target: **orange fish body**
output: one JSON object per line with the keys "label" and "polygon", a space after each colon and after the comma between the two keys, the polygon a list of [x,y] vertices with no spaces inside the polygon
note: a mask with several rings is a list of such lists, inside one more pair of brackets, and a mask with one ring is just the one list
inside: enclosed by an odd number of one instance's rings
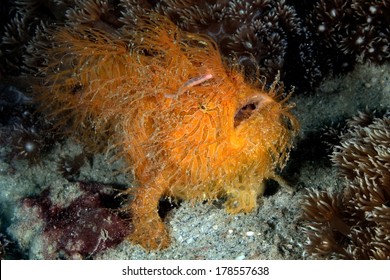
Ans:
{"label": "orange fish body", "polygon": [[198,201],[226,197],[226,210],[231,213],[248,212],[255,210],[257,197],[263,193],[265,179],[275,177],[275,168],[284,166],[298,124],[283,102],[278,100],[275,84],[267,91],[249,84],[239,70],[225,67],[215,43],[206,36],[182,32],[166,18],[153,14],[139,20],[135,30],[117,30],[114,34],[80,25],[76,28],[58,28],[51,36],[55,46],[44,49],[47,60],[46,66],[40,69],[45,78],[45,85],[37,90],[38,99],[45,104],[43,109],[64,122],[71,123],[73,129],[83,135],[86,141],[110,140],[121,150],[120,155],[127,159],[139,185],[129,190],[134,199],[128,204],[135,228],[129,239],[149,250],[168,247],[170,241],[168,231],[158,214],[158,203],[161,198],[167,196],[179,199]]}

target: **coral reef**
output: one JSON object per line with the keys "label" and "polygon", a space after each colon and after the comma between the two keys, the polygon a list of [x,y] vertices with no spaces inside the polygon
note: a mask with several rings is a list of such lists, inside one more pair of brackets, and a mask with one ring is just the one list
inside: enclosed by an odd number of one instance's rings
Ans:
{"label": "coral reef", "polygon": [[0,156],[7,158],[9,162],[15,159],[27,159],[30,164],[36,164],[40,162],[43,156],[52,146],[55,141],[59,140],[59,135],[52,129],[52,125],[47,122],[41,115],[34,113],[36,109],[32,106],[33,100],[31,97],[27,96],[25,92],[13,86],[5,84],[0,84],[0,125],[5,127],[7,131],[7,137],[0,137],[0,143],[4,146],[8,147],[7,153]]}
{"label": "coral reef", "polygon": [[331,193],[326,191],[311,191],[304,199],[304,209],[305,231],[308,237],[306,252],[316,258],[351,259],[390,259],[390,253],[390,170],[390,120],[389,113],[385,114],[381,119],[365,113],[361,113],[348,121],[348,130],[341,137],[341,144],[335,147],[332,157],[333,162],[346,182],[343,191]]}
{"label": "coral reef", "polygon": [[31,105],[33,100],[29,97],[22,91],[16,87],[8,84],[0,83],[0,124],[6,126],[22,125],[32,121],[28,121],[29,115],[31,115],[32,108],[28,106]]}
{"label": "coral reef", "polygon": [[[239,67],[226,68],[214,42],[205,36],[182,32],[174,24],[164,17],[152,13],[145,17],[138,17],[134,31],[125,26],[114,31],[99,19],[78,22],[72,21],[69,27],[52,28],[39,32],[39,41],[33,40],[29,48],[28,64],[41,60],[42,64],[36,66],[45,83],[34,88],[43,112],[57,120],[57,124],[69,125],[72,133],[78,132],[82,140],[91,146],[108,142],[122,151],[120,155],[127,159],[140,186],[130,191],[135,197],[130,206],[134,228],[131,239],[148,249],[165,248],[169,243],[168,231],[157,213],[159,199],[165,196],[196,201],[227,196],[226,207],[230,213],[247,212],[257,208],[257,197],[263,193],[264,178],[277,178],[275,170],[284,167],[298,123],[290,113],[282,94],[282,87],[275,81],[268,90],[255,79],[251,84],[246,81]],[[91,14],[89,5],[69,12],[70,17],[86,13]],[[50,45],[45,45],[46,40],[40,40],[44,36],[50,39]]]}
{"label": "coral reef", "polygon": [[[297,57],[293,58],[288,56],[295,44],[299,44],[299,41],[303,41],[303,31],[300,19],[296,15],[294,8],[283,0],[279,1],[258,0],[250,2],[238,0],[230,1],[171,1],[158,1],[154,9],[172,19],[178,26],[187,31],[206,34],[214,39],[220,48],[222,54],[231,60],[236,61],[245,67],[246,71],[254,73],[259,72],[268,83],[272,83],[279,71],[284,81],[286,70],[285,65],[292,59],[300,59]],[[180,3],[179,9],[176,2]],[[295,65],[302,65],[301,62]]]}
{"label": "coral reef", "polygon": [[17,126],[13,135],[12,136],[12,142],[10,146],[13,148],[13,152],[10,154],[14,154],[14,157],[22,158],[27,159],[30,163],[35,164],[39,162],[42,154],[47,147],[45,139],[44,140],[43,135],[37,132],[35,127],[32,126],[28,128],[21,126]]}
{"label": "coral reef", "polygon": [[249,2],[240,0],[227,1],[159,0],[155,1],[141,0],[94,0],[84,1],[72,0],[48,1],[30,0],[7,3],[11,12],[11,22],[4,25],[1,50],[4,55],[0,58],[8,67],[4,71],[15,74],[24,68],[22,56],[26,50],[26,42],[31,39],[37,27],[44,28],[47,24],[58,22],[98,24],[102,28],[114,30],[124,25],[134,25],[138,16],[153,11],[157,12],[168,17],[182,29],[194,33],[206,34],[216,41],[223,56],[234,64],[238,63],[245,67],[246,73],[251,76],[260,73],[269,84],[273,82],[275,76],[280,72],[281,79],[287,86],[296,87],[300,93],[312,91],[329,73],[338,74],[351,70],[357,62],[366,61],[381,63],[388,61],[390,57],[389,44],[390,36],[388,16],[390,7],[389,1],[331,0],[304,1],[268,0],[258,0]]}
{"label": "coral reef", "polygon": [[130,18],[134,18],[134,14],[142,10],[152,9],[167,16],[181,28],[188,31],[206,34],[214,39],[220,48],[223,55],[232,60],[236,60],[246,68],[247,73],[259,71],[265,78],[267,82],[272,82],[276,73],[281,72],[281,78],[287,85],[296,87],[300,93],[305,92],[311,92],[329,73],[334,74],[344,73],[352,69],[357,62],[368,61],[378,63],[388,62],[390,57],[389,42],[390,38],[389,17],[390,1],[363,1],[357,0],[341,1],[337,0],[297,1],[290,1],[280,0],[276,1],[262,0],[248,2],[239,0],[227,1],[218,1],[212,0],[199,2],[186,0],[178,1],[167,0],[151,1],[141,1],[133,0],[123,3]]}
{"label": "coral reef", "polygon": [[27,211],[37,212],[43,222],[42,234],[43,250],[42,254],[45,259],[52,259],[63,258],[70,259],[89,258],[101,251],[116,245],[123,241],[126,236],[131,232],[131,226],[128,217],[118,209],[121,202],[114,198],[119,194],[112,187],[95,183],[77,182],[82,194],[73,200],[67,205],[59,205],[54,202],[49,188],[45,190],[38,196],[23,199],[22,203]]}
{"label": "coral reef", "polygon": [[[219,171],[207,178],[218,187],[227,181],[214,179],[224,175],[230,183],[233,176],[225,176],[226,169],[233,170],[237,166],[221,167],[224,163],[215,163],[210,155],[220,150],[191,150],[192,144],[197,143],[203,148],[216,139],[220,140],[227,135],[224,115],[215,121],[212,105],[219,110],[226,100],[205,98],[204,91],[218,86],[221,91],[244,87],[246,93],[236,98],[236,103],[226,102],[234,129],[243,132],[251,126],[261,126],[260,135],[248,133],[250,140],[272,136],[262,152],[255,155],[265,160],[252,165],[238,177],[239,184],[244,185],[249,178],[259,176],[258,181],[274,176],[284,164],[295,132],[296,124],[282,100],[282,89],[273,84],[276,74],[288,87],[295,86],[297,94],[313,90],[328,73],[344,73],[353,68],[354,64],[363,61],[383,63],[389,60],[389,1],[300,1],[268,0],[244,1],[138,0],[48,0],[8,0],[0,9],[0,13],[12,19],[8,22],[2,18],[0,56],[0,80],[7,80],[12,76],[28,75],[28,82],[36,84],[39,79],[47,85],[35,87],[41,108],[56,120],[55,126],[68,128],[69,132],[87,141],[90,151],[100,151],[107,145],[119,150],[135,169],[138,179],[143,172],[150,172],[152,176],[139,180],[141,185],[151,184],[153,191],[162,192],[154,186],[161,183],[161,176],[173,189],[154,196],[153,207],[143,213],[134,202],[133,219],[152,212],[156,228],[166,234],[166,230],[156,213],[157,197],[174,194],[178,198],[189,198],[189,194],[172,183],[181,174],[185,174],[181,180],[199,186],[198,176],[218,165]],[[165,72],[171,67],[181,63],[172,58],[173,54],[159,46],[153,49],[135,38],[147,37],[149,43],[156,40],[150,38],[151,29],[139,30],[144,23],[139,17],[152,11],[159,13],[169,18],[182,30],[209,36],[190,35],[170,27],[177,38],[166,36],[166,46],[176,45],[177,57],[194,64],[189,71]],[[199,56],[208,51],[208,58],[220,50],[222,64],[231,66],[233,70],[221,70],[212,74],[203,60],[182,53],[199,48]],[[59,171],[69,180],[76,180],[79,166],[66,157],[59,161]],[[252,193],[244,208],[237,207],[237,194],[228,189],[226,205],[231,212],[256,208]],[[0,103],[0,110],[14,114],[12,102],[22,102],[29,99],[15,90],[10,102]],[[221,146],[222,154],[247,166],[250,152],[238,155]],[[33,139],[32,144],[41,143],[39,138],[33,138],[34,127],[21,125],[19,134],[19,139]],[[146,93],[124,102],[114,102],[122,91]],[[268,122],[252,122],[260,113],[279,125],[278,129],[267,131]],[[26,144],[13,141],[14,154],[26,154]],[[145,244],[146,240],[136,241],[149,248],[166,246],[168,237],[153,244]],[[167,109],[167,114],[156,121],[151,121],[169,102],[174,108]],[[124,115],[117,114],[137,102],[143,106]],[[182,154],[172,156],[178,149],[196,155],[196,160],[188,160],[189,156]],[[269,166],[257,174],[249,173],[257,164]],[[130,79],[132,89],[126,88],[127,75],[135,70],[139,72]],[[161,148],[159,140],[170,141],[179,138],[179,142]],[[166,117],[171,117],[165,126],[172,126],[166,131],[157,126]],[[188,96],[201,91],[196,105]],[[276,134],[285,134],[285,139],[271,141]],[[223,196],[223,191],[213,195],[208,188],[209,198]],[[195,196],[198,200],[206,198],[200,190]],[[2,122],[11,122],[6,113],[2,114]],[[134,133],[128,138],[122,136],[130,129]],[[142,149],[133,148],[134,138]],[[165,73],[173,82],[155,73]],[[170,174],[162,172],[164,168],[175,171]],[[48,98],[55,91],[56,101]],[[133,156],[128,156],[126,150],[129,146]],[[32,153],[32,158],[40,158],[39,153]],[[175,163],[161,161],[170,157]],[[211,127],[220,127],[214,131],[207,130]],[[187,147],[183,139],[192,143]],[[152,58],[163,60],[160,64]],[[183,122],[189,126],[178,127]],[[147,66],[140,72],[140,65]],[[130,117],[139,121],[129,122]],[[255,191],[262,193],[262,186]],[[91,71],[93,63],[97,71]],[[218,80],[220,73],[225,78]],[[82,51],[82,44],[88,48]],[[254,81],[261,77],[261,83]]]}
{"label": "coral reef", "polygon": [[[297,88],[298,92],[309,91],[319,83],[326,73],[322,73],[320,68],[316,64],[316,53],[312,46],[312,37],[302,18],[298,17],[294,5],[284,0],[273,1],[265,0],[260,0],[248,2],[239,0],[229,1],[173,1],[169,0],[155,1],[141,1],[133,0],[124,2],[125,12],[124,17],[131,21],[140,10],[144,13],[148,10],[154,10],[168,17],[184,30],[208,35],[216,41],[224,57],[232,63],[238,63],[243,66],[247,75],[252,77],[259,74],[264,77],[264,82],[271,83],[279,72],[282,81],[289,87]],[[294,69],[287,66],[294,65]]]}
{"label": "coral reef", "polygon": [[73,157],[67,155],[60,157],[60,159],[57,164],[57,171],[65,178],[69,181],[75,181],[75,178],[79,176],[81,167],[84,165],[87,156],[83,153],[81,153]]}
{"label": "coral reef", "polygon": [[346,1],[336,0],[321,0],[315,2],[307,18],[308,26],[316,43],[315,47],[318,53],[318,61],[324,73],[330,71],[334,73],[344,72],[352,68],[358,62],[367,62],[382,63],[389,60],[390,56],[390,51],[389,47],[390,41],[390,20],[388,16],[390,12],[390,1],[372,1],[350,0]]}

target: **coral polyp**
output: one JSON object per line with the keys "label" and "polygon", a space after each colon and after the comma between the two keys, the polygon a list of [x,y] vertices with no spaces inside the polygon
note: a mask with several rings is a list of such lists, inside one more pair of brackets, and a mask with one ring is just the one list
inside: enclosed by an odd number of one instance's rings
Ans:
{"label": "coral polyp", "polygon": [[91,147],[100,147],[100,143],[111,143],[129,163],[129,168],[135,175],[138,186],[127,191],[133,198],[128,207],[130,211],[134,228],[129,239],[148,250],[166,248],[170,242],[168,230],[158,214],[158,205],[160,198],[165,197],[195,201],[211,200],[222,197],[226,198],[225,206],[229,213],[250,212],[257,208],[257,198],[264,192],[264,181],[268,178],[277,178],[276,171],[285,165],[298,125],[282,93],[283,87],[276,82],[269,86],[259,83],[260,79],[248,82],[239,66],[226,67],[215,42],[207,36],[180,31],[174,24],[164,17],[152,13],[137,19],[134,29],[125,28],[113,29],[103,23],[79,24],[44,30],[43,34],[50,44],[41,39],[33,42],[29,50],[42,56],[43,65],[39,66],[39,73],[43,78],[43,84],[35,87],[36,98],[42,106],[42,111],[58,120],[59,124],[68,125]]}

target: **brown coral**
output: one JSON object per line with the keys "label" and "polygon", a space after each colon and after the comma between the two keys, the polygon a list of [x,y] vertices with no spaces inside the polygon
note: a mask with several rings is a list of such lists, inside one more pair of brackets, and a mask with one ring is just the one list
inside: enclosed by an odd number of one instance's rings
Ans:
{"label": "brown coral", "polygon": [[341,136],[341,144],[335,148],[331,159],[339,169],[341,174],[346,179],[346,187],[342,193],[334,193],[313,191],[306,196],[304,206],[305,231],[308,237],[306,248],[307,252],[317,258],[370,259],[390,259],[390,253],[390,170],[390,119],[388,113],[382,118],[376,118],[367,114],[361,114],[348,122],[349,130]]}
{"label": "brown coral", "polygon": [[356,62],[367,61],[378,63],[383,63],[389,60],[390,56],[390,51],[389,47],[390,41],[389,15],[390,9],[390,2],[377,0],[373,1],[351,0],[343,1],[345,0],[318,0],[314,5],[308,17],[309,27],[313,33],[316,41],[321,42],[318,46],[320,60],[324,65],[328,64],[333,72],[339,71],[341,69],[352,69]]}
{"label": "brown coral", "polygon": [[56,203],[50,188],[45,189],[37,196],[22,199],[22,208],[30,213],[36,213],[43,223],[43,228],[40,234],[42,250],[41,251],[45,259],[55,259],[62,258],[71,259],[90,258],[96,254],[109,248],[117,245],[124,240],[131,230],[131,225],[127,216],[118,209],[122,201],[118,198],[118,191],[111,186],[95,183],[79,182],[74,183],[74,187],[81,193],[74,199],[68,198],[70,201],[64,205]]}
{"label": "brown coral", "polygon": [[[384,63],[390,59],[389,42],[390,38],[389,19],[389,1],[331,0],[302,1],[270,0],[245,1],[241,0],[208,0],[204,1],[186,0],[92,0],[85,1],[77,0],[16,0],[7,2],[6,7],[12,11],[10,23],[5,21],[2,40],[0,59],[6,66],[5,72],[15,74],[23,67],[21,57],[25,51],[25,44],[33,35],[37,26],[45,26],[53,22],[58,23],[77,24],[82,23],[113,31],[123,25],[134,26],[138,16],[153,11],[168,17],[183,30],[195,33],[205,34],[213,38],[217,43],[223,56],[229,59],[233,64],[238,63],[245,67],[246,74],[251,75],[259,70],[269,84],[273,82],[274,76],[280,71],[281,80],[287,85],[296,87],[300,92],[310,92],[330,73],[343,73],[353,68],[356,62],[365,61]],[[0,10],[6,18],[8,14]]]}

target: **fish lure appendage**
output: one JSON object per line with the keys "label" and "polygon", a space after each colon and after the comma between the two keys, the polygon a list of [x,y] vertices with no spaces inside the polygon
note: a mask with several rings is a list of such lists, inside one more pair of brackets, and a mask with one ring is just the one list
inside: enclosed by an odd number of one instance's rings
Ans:
{"label": "fish lure appendage", "polygon": [[175,94],[165,94],[164,96],[168,98],[177,98],[186,91],[190,88],[200,84],[208,80],[213,78],[213,75],[211,74],[207,74],[199,77],[192,78],[183,84],[178,90]]}

